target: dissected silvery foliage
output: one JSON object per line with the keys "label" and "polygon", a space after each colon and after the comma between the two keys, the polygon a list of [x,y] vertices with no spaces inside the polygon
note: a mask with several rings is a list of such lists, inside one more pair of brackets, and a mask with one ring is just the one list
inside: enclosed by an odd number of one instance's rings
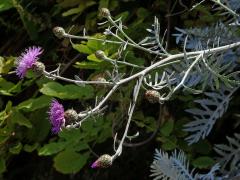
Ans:
{"label": "dissected silvery foliage", "polygon": [[219,169],[219,165],[215,164],[208,173],[204,174],[197,173],[196,174],[195,169],[190,170],[189,167],[189,162],[187,159],[185,154],[181,151],[177,152],[176,150],[172,152],[171,156],[167,153],[156,149],[155,153],[154,160],[151,166],[151,170],[152,174],[149,176],[153,176],[155,180],[214,180],[215,178],[215,174]]}
{"label": "dissected silvery foliage", "polygon": [[189,145],[197,142],[201,139],[203,139],[207,136],[208,136],[217,120],[218,119],[225,113],[229,105],[230,100],[232,95],[238,88],[234,88],[230,89],[223,88],[216,92],[206,92],[204,93],[206,97],[205,99],[201,99],[193,101],[200,105],[200,108],[188,109],[186,111],[192,114],[194,119],[195,120],[190,122],[184,126],[184,130],[192,134],[185,138]]}
{"label": "dissected silvery foliage", "polygon": [[146,47],[151,50],[157,53],[163,53],[168,54],[168,53],[165,48],[164,45],[166,45],[164,41],[165,32],[162,38],[160,36],[160,24],[156,16],[154,19],[154,23],[152,24],[152,28],[146,29],[149,33],[149,36],[145,37],[143,40],[138,43],[140,45]]}
{"label": "dissected silvery foliage", "polygon": [[230,171],[234,171],[238,170],[240,174],[239,168],[240,170],[240,134],[236,134],[238,133],[234,134],[234,137],[227,137],[228,143],[228,145],[224,144],[219,144],[215,145],[214,150],[218,153],[220,157],[218,158],[221,165],[222,165],[221,167],[222,169],[226,168],[230,170]]}
{"label": "dissected silvery foliage", "polygon": [[228,21],[226,21],[232,24],[230,25],[240,25],[239,22],[240,24],[240,19],[239,14],[240,8],[239,1],[237,0],[211,0],[216,3],[216,10],[218,10],[222,11],[221,15],[223,16],[227,16],[228,17]]}
{"label": "dissected silvery foliage", "polygon": [[177,28],[175,29],[179,32],[172,35],[176,37],[176,42],[177,44],[181,43],[183,45],[184,42],[187,37],[186,49],[196,50],[200,50],[218,46],[223,45],[229,44],[233,42],[236,42],[239,38],[236,33],[236,27],[227,27],[225,23],[220,22],[214,25],[201,28],[197,28],[183,29]]}

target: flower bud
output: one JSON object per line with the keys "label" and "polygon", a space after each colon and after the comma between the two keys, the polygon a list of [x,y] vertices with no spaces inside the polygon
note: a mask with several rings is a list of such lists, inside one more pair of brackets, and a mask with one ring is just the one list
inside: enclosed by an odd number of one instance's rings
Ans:
{"label": "flower bud", "polygon": [[[108,82],[107,81],[105,78],[105,74],[104,73],[101,73],[97,74],[92,77],[91,76],[91,81]],[[96,84],[93,86],[97,89],[98,89],[102,88],[104,86],[105,88],[105,85],[103,84]]]}
{"label": "flower bud", "polygon": [[73,109],[69,109],[64,112],[64,117],[65,119],[67,124],[69,124],[78,120],[78,116],[77,112]]}
{"label": "flower bud", "polygon": [[105,17],[106,18],[110,16],[110,11],[106,8],[101,8],[100,12],[100,16]]}
{"label": "flower bud", "polygon": [[145,92],[145,96],[147,100],[151,103],[158,103],[159,102],[160,94],[158,91],[152,90],[148,90]]}
{"label": "flower bud", "polygon": [[54,35],[60,39],[64,37],[65,33],[65,30],[61,27],[54,27],[53,30]]}
{"label": "flower bud", "polygon": [[95,53],[95,56],[99,59],[104,59],[106,57],[105,53],[101,50],[97,50]]}
{"label": "flower bud", "polygon": [[91,168],[107,168],[111,166],[112,164],[112,156],[111,156],[107,154],[103,154],[105,155],[101,155],[91,166]]}
{"label": "flower bud", "polygon": [[42,75],[42,74],[45,70],[45,65],[41,62],[35,62],[33,68],[33,69],[37,74]]}

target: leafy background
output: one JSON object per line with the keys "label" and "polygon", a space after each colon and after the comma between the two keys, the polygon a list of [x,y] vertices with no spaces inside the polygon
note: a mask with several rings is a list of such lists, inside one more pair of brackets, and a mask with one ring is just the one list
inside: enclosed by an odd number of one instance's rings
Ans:
{"label": "leafy background", "polygon": [[[188,133],[183,130],[183,125],[192,120],[190,115],[182,110],[194,108],[193,96],[182,94],[177,95],[169,102],[164,105],[162,112],[162,120],[160,128],[156,136],[151,142],[139,147],[125,147],[122,156],[116,160],[113,166],[107,169],[94,170],[90,168],[90,164],[96,159],[96,154],[112,153],[112,131],[117,130],[121,132],[127,105],[131,96],[131,90],[134,84],[121,88],[114,97],[110,98],[109,107],[104,116],[95,117],[87,122],[79,129],[68,131],[63,131],[57,136],[51,135],[47,114],[49,104],[52,98],[57,98],[66,108],[74,108],[79,111],[94,104],[94,97],[103,95],[107,89],[99,88],[95,86],[87,86],[83,87],[58,81],[53,82],[45,78],[36,76],[33,72],[29,72],[24,80],[19,80],[14,73],[14,61],[27,46],[38,45],[45,49],[42,59],[48,70],[53,70],[61,63],[61,75],[73,78],[75,74],[84,79],[93,79],[99,75],[104,75],[103,69],[110,69],[108,65],[98,60],[94,55],[95,51],[102,49],[114,58],[117,47],[110,45],[103,45],[95,41],[83,42],[79,41],[59,40],[52,34],[52,27],[60,26],[74,34],[80,34],[85,27],[88,35],[102,36],[103,29],[97,28],[97,23],[103,20],[98,15],[98,10],[102,7],[109,8],[114,17],[122,17],[125,25],[128,27],[127,32],[133,39],[141,39],[146,33],[145,28],[150,27],[155,15],[159,18],[163,30],[167,28],[174,33],[174,27],[201,27],[206,26],[218,20],[219,16],[213,15],[210,10],[211,5],[200,6],[192,12],[185,11],[177,15],[173,13],[184,11],[186,7],[174,0],[145,0],[141,1],[135,0],[40,0],[0,0],[0,32],[1,36],[0,47],[0,168],[1,179],[3,179],[47,179],[149,179],[150,169],[155,148],[160,148],[166,151],[171,151],[177,148],[184,150],[190,160],[190,165],[203,171],[215,164],[213,145],[226,142],[225,134],[231,136],[240,128],[236,123],[239,119],[239,96],[235,95],[228,110],[215,126],[213,131],[208,138],[190,146],[184,141]],[[142,92],[133,120],[133,124],[130,132],[141,132],[136,141],[140,142],[148,138],[157,127],[157,121],[159,114],[159,105],[151,105],[144,97]],[[126,57],[135,63],[148,65],[152,61],[151,57],[138,51],[130,49]],[[169,48],[177,51],[174,38],[169,34]],[[187,1],[187,6],[191,7],[196,1]],[[121,72],[128,72],[128,68],[122,68]],[[200,99],[205,95],[199,95]]]}

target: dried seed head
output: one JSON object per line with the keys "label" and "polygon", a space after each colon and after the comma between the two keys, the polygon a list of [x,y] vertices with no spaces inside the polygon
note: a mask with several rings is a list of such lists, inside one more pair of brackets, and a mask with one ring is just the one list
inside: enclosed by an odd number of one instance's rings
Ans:
{"label": "dried seed head", "polygon": [[97,50],[95,53],[95,56],[99,59],[104,59],[106,57],[105,53],[101,50]]}
{"label": "dried seed head", "polygon": [[109,10],[106,8],[101,8],[100,12],[100,16],[107,18],[108,17],[111,15]]}
{"label": "dried seed head", "polygon": [[77,112],[73,109],[69,109],[65,111],[64,114],[64,118],[66,119],[66,123],[69,124],[78,120],[78,116]]}
{"label": "dried seed head", "polygon": [[54,27],[53,30],[54,35],[60,39],[64,37],[65,33],[65,30],[61,27]]}
{"label": "dried seed head", "polygon": [[160,94],[158,91],[152,90],[148,90],[145,92],[145,96],[147,100],[151,103],[158,103],[159,102]]}
{"label": "dried seed head", "polygon": [[109,154],[105,154],[101,156],[91,165],[91,168],[107,168],[111,166],[112,164],[112,156],[108,155]]}
{"label": "dried seed head", "polygon": [[45,65],[41,62],[35,62],[34,66],[33,64],[33,69],[38,75],[42,75],[45,70]]}

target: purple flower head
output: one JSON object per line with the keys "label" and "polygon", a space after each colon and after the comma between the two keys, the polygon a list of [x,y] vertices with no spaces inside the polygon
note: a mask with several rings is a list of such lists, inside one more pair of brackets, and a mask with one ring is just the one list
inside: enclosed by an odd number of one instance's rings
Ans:
{"label": "purple flower head", "polygon": [[38,56],[42,54],[43,50],[41,47],[32,46],[34,47],[30,47],[23,52],[18,58],[17,61],[17,65],[16,74],[22,79],[26,74],[27,70],[32,68],[38,59]]}
{"label": "purple flower head", "polygon": [[53,134],[57,134],[61,129],[61,128],[65,126],[64,110],[63,105],[58,102],[58,101],[54,99],[55,100],[52,100],[50,108],[49,115],[50,122],[52,126],[52,132]]}

